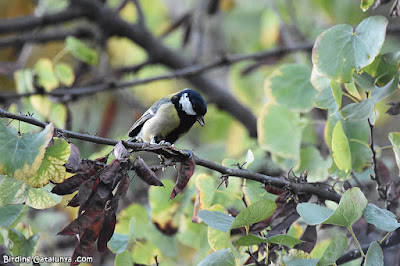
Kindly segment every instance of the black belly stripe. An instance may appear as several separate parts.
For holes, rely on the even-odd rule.
[[[168,143],[173,143],[180,137],[184,134],[188,132],[195,122],[197,121],[196,116],[180,115],[180,124],[177,128],[172,131],[165,137],[165,141],[170,142]]]

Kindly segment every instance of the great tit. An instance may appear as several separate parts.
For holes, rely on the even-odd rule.
[[[190,89],[185,89],[174,94],[164,97],[155,102],[132,126],[129,131],[129,137],[130,137],[137,141],[155,143],[164,143],[166,142],[172,144],[179,138],[188,132],[196,121],[202,126],[205,126],[204,116],[207,111],[206,103],[199,93]]]

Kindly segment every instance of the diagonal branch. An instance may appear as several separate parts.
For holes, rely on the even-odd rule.
[[[66,95],[73,95],[78,96],[95,94],[95,93],[120,89],[146,84],[160,80],[180,78],[188,77],[208,71],[218,67],[231,65],[232,64],[246,60],[258,60],[262,58],[284,54],[300,50],[307,50],[312,48],[312,44],[305,44],[288,48],[284,47],[277,49],[249,54],[241,54],[228,56],[218,59],[206,64],[192,65],[169,73],[147,78],[130,81],[116,82],[103,83],[95,85],[69,88],[60,88],[49,92],[45,91],[39,92],[19,93],[11,92],[0,92],[0,101],[5,101],[9,99],[16,99],[24,97],[29,97],[35,95],[46,95],[56,97],[62,97]],[[137,67],[133,69],[129,68],[126,70],[122,69],[115,72],[124,72],[135,71]],[[147,60],[142,64],[148,64]]]
[[[36,95],[45,95],[57,97],[61,97],[67,95],[74,95],[78,96],[85,95],[89,95],[100,92],[105,91],[125,88],[149,83],[161,80],[187,77],[203,73],[218,67],[231,65],[232,64],[246,60],[258,60],[262,58],[284,54],[300,50],[308,50],[312,48],[312,44],[305,44],[288,48],[284,47],[277,49],[249,54],[241,54],[228,56],[218,59],[206,64],[192,65],[169,73],[147,78],[130,81],[116,82],[104,83],[90,86],[76,87],[65,89],[61,88],[48,92],[45,91],[41,92],[19,93],[11,92],[0,92],[0,101],[5,101],[8,99],[14,99]],[[126,68],[115,71],[117,72],[126,72],[135,71],[142,66],[142,64],[133,68]],[[149,61],[145,61],[143,65],[149,64]],[[1,45],[1,39],[0,41],[0,47]]]
[[[155,63],[160,63],[174,70],[181,69],[191,66],[191,62],[183,57],[180,53],[173,51],[158,39],[147,29],[136,24],[130,24],[114,14],[112,10],[103,5],[97,1],[83,0],[70,0],[72,5],[81,7],[84,10],[90,10],[91,12],[86,14],[88,19],[95,23],[104,31],[105,35],[111,36],[116,35],[128,38],[146,50],[149,59]],[[213,81],[202,73],[185,77],[192,85],[202,92],[217,105],[218,108],[227,111],[246,127],[251,137],[257,137],[257,121],[256,117],[249,108],[245,106],[226,89]]]
[[[312,194],[318,196],[319,198],[331,200],[336,202],[340,202],[340,195],[324,186],[317,183],[293,183],[289,180],[278,177],[274,177],[246,170],[229,168],[194,155],[195,164],[216,171],[224,175],[233,176],[247,179],[257,181],[265,185],[273,186],[287,189],[295,194]],[[169,158],[175,158],[179,160],[192,155],[192,151],[183,150],[179,150],[175,148],[156,144],[148,144],[144,145],[141,143],[125,142],[125,146],[135,151],[145,151],[163,155]],[[119,142],[115,140],[82,134],[62,129],[55,128],[55,132],[67,138],[72,138],[104,145],[114,146]],[[19,115],[8,112],[0,108],[0,117],[9,118],[20,121],[44,128],[48,124],[29,116]]]

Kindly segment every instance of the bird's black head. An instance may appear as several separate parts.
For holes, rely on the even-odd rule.
[[[204,100],[199,93],[190,89],[186,89],[179,92],[175,95],[171,99],[175,106],[180,110],[183,115],[193,116],[197,116],[197,121],[204,127],[204,116],[207,111],[207,106]]]

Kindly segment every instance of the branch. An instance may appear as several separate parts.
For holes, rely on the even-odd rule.
[[[104,31],[105,35],[111,36],[116,35],[128,38],[143,48],[147,52],[149,60],[161,64],[175,70],[185,68],[191,66],[190,61],[182,57],[181,54],[172,50],[166,46],[150,32],[146,29],[136,24],[130,24],[114,14],[112,10],[101,4],[97,1],[83,0],[71,0],[70,3],[75,6],[79,6],[84,10],[91,10],[86,15],[88,19],[94,22]],[[206,95],[216,104],[218,108],[228,112],[246,127],[251,137],[257,137],[257,121],[256,117],[249,108],[245,106],[227,90],[213,81],[203,74],[195,74],[197,75],[185,76],[186,80],[190,82],[195,87]]]
[[[40,17],[34,16],[32,15],[6,19],[2,19],[0,23],[0,34],[16,32],[28,30],[32,30],[35,28],[44,26],[48,25],[52,25],[75,19],[81,17],[85,14],[84,9],[78,8],[72,6],[60,12],[46,14]]]
[[[52,41],[63,40],[69,36],[74,36],[78,38],[93,38],[94,34],[91,29],[87,28],[79,27],[73,30],[62,32],[56,31],[49,33],[38,34],[36,33],[29,33],[24,35],[8,37],[0,38],[0,48],[12,46],[17,46],[22,45],[26,43],[44,43]]]
[[[260,60],[269,56],[283,54],[298,50],[311,50],[312,44],[290,48],[283,48],[251,54],[236,55],[223,57],[203,66],[199,65],[192,66],[190,62],[185,59],[178,53],[171,50],[155,37],[146,29],[136,24],[130,24],[122,19],[112,10],[97,1],[83,0],[71,0],[71,7],[61,12],[53,14],[47,14],[39,18],[30,16],[4,20],[0,24],[0,33],[15,31],[31,30],[33,28],[41,26],[59,23],[85,16],[98,24],[99,28],[103,30],[106,36],[118,35],[126,37],[135,42],[146,50],[148,54],[148,60],[155,64],[160,63],[178,71],[164,76],[151,78],[144,80],[114,84],[107,84],[94,87],[83,87],[74,89],[67,93],[67,90],[59,90],[49,93],[49,95],[60,97],[62,93],[73,95],[82,95],[95,93],[102,91],[147,83],[157,80],[180,77],[184,77],[216,104],[217,107],[228,112],[244,125],[248,130],[251,137],[257,137],[256,117],[249,108],[245,106],[233,96],[230,92],[207,77],[202,73],[217,67],[229,65],[240,61],[249,60]],[[0,97],[4,99],[19,98],[16,93],[2,93]],[[20,96],[27,97],[37,93],[27,93]]]
[[[381,244],[380,245],[382,249],[391,247],[400,244],[400,229],[397,229]],[[360,249],[354,249],[344,254],[336,261],[337,265],[343,264],[350,261],[357,259],[361,257]],[[371,243],[370,244],[364,245],[362,248],[363,252],[366,253]]]
[[[247,179],[257,181],[263,184],[286,189],[295,194],[312,194],[324,199],[333,200],[331,201],[340,202],[340,195],[335,192],[323,187],[318,183],[293,183],[286,179],[278,177],[274,177],[241,169],[228,168],[221,165],[196,156],[194,156],[195,163],[206,168],[216,171],[224,175],[233,176]],[[180,150],[173,147],[168,147],[163,145],[153,144],[145,144],[141,143],[125,142],[125,146],[132,149],[134,151],[145,151],[163,155],[169,158],[175,158],[179,160],[183,158],[187,158],[192,155],[192,151]],[[55,132],[67,138],[72,138],[104,145],[114,146],[119,142],[115,140],[82,134],[66,130],[55,128]],[[20,121],[44,128],[48,124],[29,116],[19,115],[8,112],[0,108],[0,117],[9,118]]]
[[[37,95],[46,95],[56,97],[62,97],[68,95],[81,96],[94,94],[100,92],[126,88],[149,83],[161,80],[188,77],[203,73],[217,67],[226,66],[245,60],[259,60],[266,57],[289,53],[299,50],[307,50],[312,48],[312,44],[306,44],[288,48],[284,47],[277,49],[248,54],[242,54],[227,56],[203,65],[192,65],[169,73],[147,78],[130,81],[116,82],[103,83],[95,85],[78,87],[64,88],[60,88],[49,92],[45,91],[39,92],[19,93],[13,92],[0,92],[0,101],[6,101],[9,99],[15,99]],[[117,70],[114,72],[132,71],[136,71],[144,65],[151,63],[151,61],[145,61],[144,63],[131,68]]]
[[[139,27],[145,28],[145,19],[143,11],[141,6],[138,0],[131,0],[135,6],[136,7],[137,19],[137,23]]]

